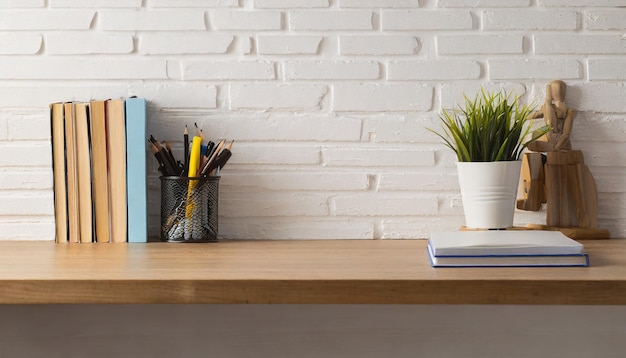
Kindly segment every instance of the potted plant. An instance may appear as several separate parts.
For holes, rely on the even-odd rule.
[[[467,228],[498,229],[512,227],[521,165],[521,154],[528,144],[547,132],[550,128],[545,126],[536,131],[531,131],[532,121],[529,115],[533,110],[533,105],[519,105],[519,97],[512,97],[504,91],[490,93],[482,89],[472,100],[464,95],[464,105],[455,110],[443,110],[440,116],[443,131],[429,130],[439,136],[444,142],[457,156],[457,169]]]

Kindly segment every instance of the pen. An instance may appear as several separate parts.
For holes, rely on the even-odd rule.
[[[185,125],[184,136],[184,158],[183,175],[187,173],[188,173],[189,163],[189,142],[188,127],[189,126]]]

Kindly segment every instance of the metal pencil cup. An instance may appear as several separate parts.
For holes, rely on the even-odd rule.
[[[219,176],[194,178],[171,176],[165,177],[161,176],[161,241],[174,242],[212,242],[218,240],[218,198]]]

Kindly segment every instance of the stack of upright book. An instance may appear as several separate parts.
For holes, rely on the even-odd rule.
[[[524,267],[589,266],[589,258],[582,244],[566,236],[559,231],[521,230],[512,230],[510,231],[465,231],[432,233],[428,243],[428,253],[432,267]]]
[[[50,104],[54,187],[56,242],[147,242],[146,153],[146,101],[142,97],[110,100],[94,100],[87,102],[60,102]]]

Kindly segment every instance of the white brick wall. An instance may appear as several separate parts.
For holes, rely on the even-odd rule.
[[[291,239],[367,239],[427,237],[432,230],[454,230],[464,223],[453,156],[425,127],[437,127],[440,107],[453,107],[465,94],[472,95],[483,85],[490,90],[502,88],[527,100],[542,101],[546,82],[561,78],[568,84],[567,105],[578,110],[572,139],[575,147],[582,149],[595,177],[600,197],[599,222],[615,236],[626,237],[626,73],[626,13],[623,0],[108,0],[0,0],[0,239],[53,239],[54,232],[48,103],[58,101],[138,95],[149,99],[149,133],[173,143],[175,153],[182,153],[182,128],[197,123],[209,137],[235,139],[234,156],[222,176],[220,198],[220,230],[224,237]],[[149,153],[150,234],[157,236],[159,228],[159,181],[154,160]],[[517,212],[517,223],[543,222],[545,213]]]

